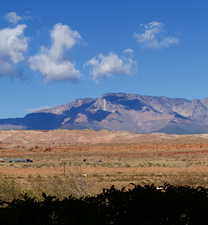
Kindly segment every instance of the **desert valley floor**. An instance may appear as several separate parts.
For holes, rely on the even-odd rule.
[[[42,131],[32,131],[26,130],[20,131],[8,130],[6,131],[0,131],[0,177],[13,180],[21,187],[33,191],[47,191],[56,194],[60,193],[65,194],[72,192],[76,194],[85,194],[98,193],[104,188],[114,185],[120,187],[133,185],[129,183],[140,184],[153,184],[160,185],[166,183],[181,185],[204,186],[208,187],[208,134],[187,135],[149,134],[139,134],[124,132],[81,130],[64,130]],[[34,162],[15,162],[16,159],[30,159]]]

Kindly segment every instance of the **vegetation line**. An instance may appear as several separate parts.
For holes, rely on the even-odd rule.
[[[208,208],[208,189],[201,187],[194,188],[189,186],[176,186],[165,184],[159,187],[152,185],[148,185],[142,186],[131,183],[126,187],[117,190],[114,186],[108,189],[103,189],[102,193],[94,196],[76,197],[71,195],[62,199],[43,193],[41,199],[34,198],[27,193],[18,198],[8,202],[4,201],[0,201],[0,224],[11,225],[84,225],[126,225],[130,224],[167,225],[179,224],[184,225],[194,225],[207,224],[208,220],[207,216]]]

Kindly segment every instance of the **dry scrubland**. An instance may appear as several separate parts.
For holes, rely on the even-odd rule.
[[[125,132],[78,130],[71,131],[67,130],[41,131],[15,131],[0,131],[0,158],[28,158],[33,160],[33,163],[0,163],[0,199],[10,199],[16,197],[21,192],[28,192],[36,196],[40,196],[41,191],[60,197],[71,194],[81,196],[79,195],[94,194],[100,192],[103,188],[108,187],[114,184],[118,187],[134,184],[154,184],[158,185],[166,183],[181,185],[203,186],[208,187],[208,134],[194,135],[141,134],[137,134]]]

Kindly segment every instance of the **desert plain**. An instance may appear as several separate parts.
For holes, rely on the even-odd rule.
[[[103,130],[99,131],[87,130],[58,130],[44,131],[22,130],[1,130],[0,135],[0,198],[6,190],[10,194],[15,195],[17,190],[28,191],[37,195],[42,192],[46,192],[50,194],[62,196],[70,194],[79,195],[86,195],[95,194],[101,192],[103,188],[107,188],[113,185],[117,187],[128,187],[135,184],[145,185],[146,184],[154,184],[159,186],[165,183],[176,185],[187,185],[208,187],[208,134],[180,135],[158,133],[150,134],[140,134],[121,131],[109,131]],[[31,159],[33,162],[9,162],[8,159]]]

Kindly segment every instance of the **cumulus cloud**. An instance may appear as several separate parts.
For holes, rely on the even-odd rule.
[[[35,71],[39,71],[43,75],[45,79],[49,81],[56,80],[77,80],[80,76],[80,72],[76,69],[74,64],[70,61],[65,59],[65,52],[73,47],[79,42],[81,38],[80,34],[76,31],[72,30],[69,26],[61,24],[56,24],[50,33],[51,41],[52,42],[50,48],[43,46],[41,47],[40,52],[36,55],[30,57],[29,62],[30,68]]]
[[[102,54],[98,54],[100,55],[94,57],[87,62],[87,64],[90,68],[90,72],[94,80],[101,78],[104,78],[109,77],[113,75],[130,75],[135,72],[134,71],[136,64],[135,59],[134,61],[133,56],[120,56],[114,53],[110,53],[106,55]]]
[[[23,17],[17,15],[16,12],[10,12],[6,14],[5,19],[9,22],[15,24],[19,23],[23,18]]]
[[[25,58],[24,54],[27,50],[28,46],[28,39],[24,34],[24,30],[25,30],[27,26],[23,24],[22,24],[12,28],[8,28],[0,29],[0,74],[6,74],[11,73],[12,70],[14,65],[24,60]]]
[[[167,48],[173,45],[177,45],[179,43],[179,39],[175,37],[171,36],[165,35],[164,26],[164,24],[160,22],[154,21],[144,25],[140,25],[142,26],[144,30],[143,33],[136,33],[134,36],[139,44],[143,45],[144,47],[151,48]]]
[[[126,49],[125,50],[124,48],[123,53],[131,55],[133,55],[134,51],[133,49],[129,48]]]

